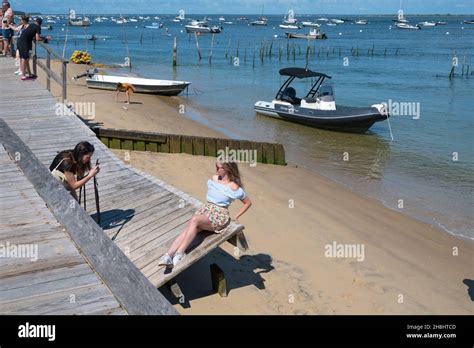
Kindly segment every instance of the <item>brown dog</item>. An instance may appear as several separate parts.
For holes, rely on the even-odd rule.
[[[130,97],[135,91],[135,89],[133,85],[128,83],[122,83],[118,82],[116,88],[116,101],[118,101],[118,96],[120,92],[125,92],[127,97],[127,104],[130,104]]]

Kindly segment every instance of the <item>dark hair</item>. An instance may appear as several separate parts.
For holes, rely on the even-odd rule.
[[[75,163],[75,171],[76,173],[78,169],[79,170],[83,171],[87,169],[90,169],[90,163],[84,164],[82,162],[82,157],[88,154],[93,154],[95,150],[94,146],[88,142],[83,141],[77,144],[74,149],[73,152],[74,159]]]
[[[243,184],[241,178],[241,174],[240,174],[238,166],[236,162],[221,162],[223,167],[229,178],[229,180],[237,184],[238,186],[243,188]]]
[[[66,150],[64,151],[60,151],[54,159],[49,168],[51,172],[56,168],[60,171],[64,173],[65,172],[73,172],[75,164],[74,155],[72,150]]]
[[[29,16],[25,15],[22,15],[21,18],[21,20],[27,22],[28,24],[29,20]]]
[[[37,17],[35,20],[38,25],[41,26],[43,22],[43,19],[41,17]]]
[[[116,91],[117,91],[124,86],[123,85],[121,82],[118,82],[116,86]]]

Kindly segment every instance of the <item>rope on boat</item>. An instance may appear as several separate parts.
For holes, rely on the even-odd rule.
[[[394,139],[392,130],[391,125],[389,118],[390,117],[387,117],[387,121],[388,121],[389,128],[391,139],[392,142]]]

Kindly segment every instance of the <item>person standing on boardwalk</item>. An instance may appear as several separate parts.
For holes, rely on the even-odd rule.
[[[17,41],[17,47],[19,52],[20,60],[21,80],[28,80],[36,77],[32,75],[26,75],[27,65],[29,65],[30,52],[32,49],[33,41],[39,42],[40,41],[47,41],[40,36],[41,30],[42,19],[38,17],[34,23],[29,24],[27,28],[23,31],[21,35]]]
[[[90,180],[96,176],[100,171],[100,167],[98,166],[91,168],[91,159],[95,150],[94,146],[88,142],[79,142],[73,150],[69,150],[61,151],[54,159],[49,168],[55,178],[63,184],[63,185],[77,201],[79,199],[75,191],[82,187]]]
[[[169,269],[177,265],[185,256],[186,251],[200,231],[212,231],[216,233],[221,233],[231,222],[230,214],[228,208],[233,201],[237,199],[241,201],[244,205],[235,217],[237,223],[239,218],[251,207],[252,202],[243,189],[243,186],[237,163],[233,162],[216,161],[216,174],[207,183],[208,188],[207,195],[207,203],[197,210],[182,233],[175,239],[167,253],[160,258],[159,265],[164,266]]]
[[[11,45],[14,32],[10,27],[14,20],[14,14],[9,2],[2,2],[2,10],[3,14],[2,21],[2,29],[3,43],[2,56],[6,56],[9,51],[12,55],[11,49]]]
[[[17,32],[16,36],[17,40],[21,35],[24,30],[28,27],[29,23],[29,17],[25,15],[21,15],[21,24],[17,27],[16,27],[12,24],[10,24],[10,28]],[[16,65],[18,69],[15,73],[15,75],[20,75],[21,73],[21,67],[20,69],[21,63],[20,54],[18,48],[16,50]],[[31,76],[31,72],[29,64],[27,64],[26,69],[28,72]]]

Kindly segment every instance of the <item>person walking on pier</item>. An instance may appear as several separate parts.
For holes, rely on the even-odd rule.
[[[172,268],[184,258],[187,249],[201,231],[213,231],[220,234],[231,222],[230,214],[228,208],[233,201],[237,199],[241,201],[244,205],[235,217],[237,223],[239,218],[251,207],[252,202],[243,189],[242,182],[237,163],[216,161],[216,174],[207,183],[208,188],[207,195],[207,203],[197,210],[182,233],[175,239],[167,253],[160,258],[159,265],[168,268]]]
[[[49,168],[55,178],[62,183],[64,187],[68,190],[75,199],[78,200],[76,190],[82,187],[90,180],[100,172],[100,167],[98,166],[91,168],[91,159],[95,150],[94,146],[88,142],[81,142],[77,144],[73,150],[66,150],[59,153],[54,159]]]

